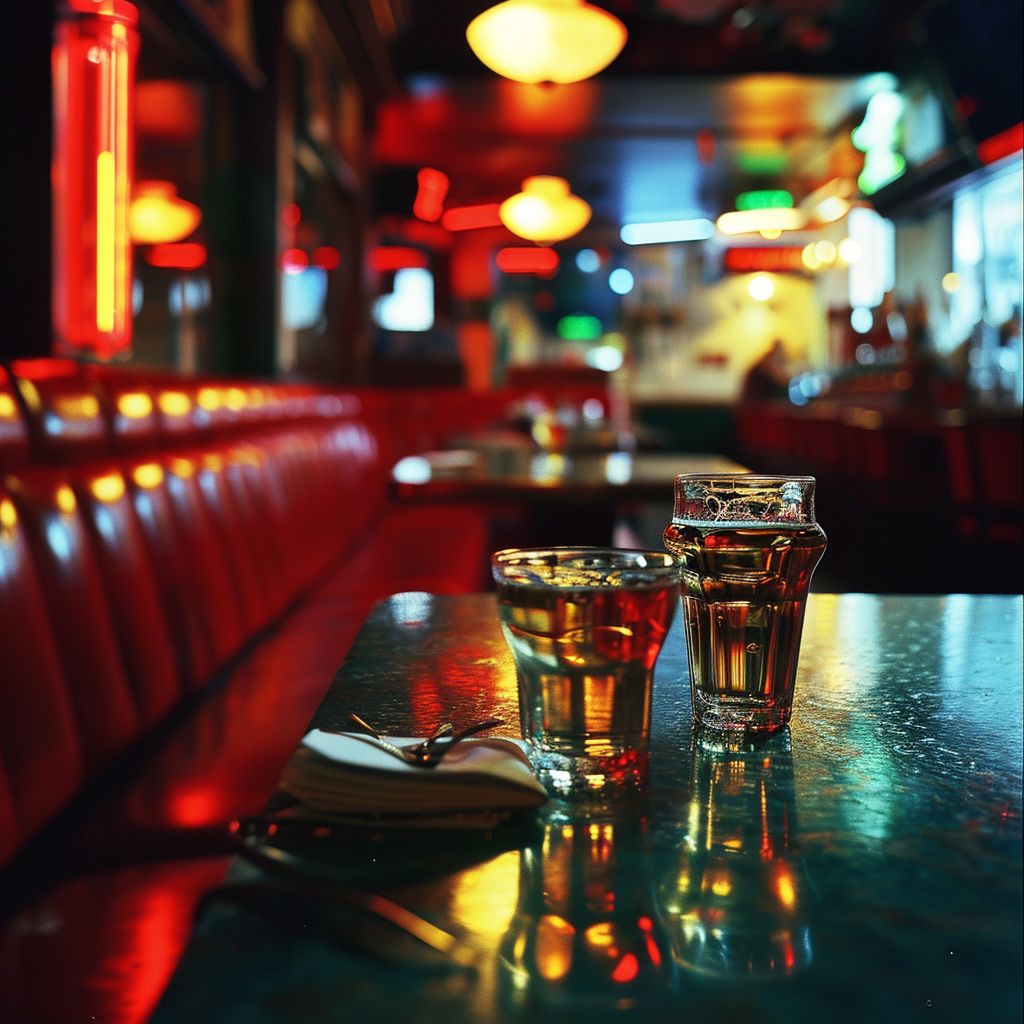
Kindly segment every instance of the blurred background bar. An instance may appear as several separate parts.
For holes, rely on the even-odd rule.
[[[143,371],[245,377],[328,386],[445,387],[477,392],[604,381],[637,431],[665,451],[718,453],[757,470],[812,472],[820,478],[821,517],[833,539],[819,578],[835,588],[950,590],[952,569],[934,551],[952,537],[975,553],[957,589],[1019,590],[1021,367],[1021,6],[1008,0],[900,0],[608,0],[601,6],[629,35],[619,55],[597,76],[564,83],[558,68],[536,71],[557,81],[516,82],[488,70],[468,44],[466,26],[488,6],[478,0],[65,0],[22,6],[4,15],[4,86],[3,361],[56,355]],[[503,211],[529,180],[563,182],[565,195],[591,212],[583,229],[544,246],[512,233]],[[666,506],[632,521],[636,539],[653,544]]]

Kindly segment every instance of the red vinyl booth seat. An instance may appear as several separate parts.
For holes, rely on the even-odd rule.
[[[0,1019],[82,1020],[85,1004],[95,1017],[126,1022],[145,1020],[182,947],[184,923],[158,953],[139,947],[132,955],[147,965],[144,985],[129,956],[109,957],[90,938],[119,935],[116,916],[137,925],[156,906],[174,902],[174,921],[187,922],[193,900],[218,872],[199,859],[195,871],[144,873],[124,864],[224,852],[219,836],[231,818],[260,810],[373,601],[399,591],[467,592],[486,586],[489,533],[486,510],[465,505],[403,507],[388,499],[389,469],[403,456],[440,446],[450,434],[484,428],[497,421],[515,393],[476,395],[453,391],[335,391],[305,386],[185,379],[49,360],[29,360],[0,369],[0,867],[0,895],[18,914],[0,935]],[[55,859],[74,881],[37,893],[37,902],[19,910],[18,891],[39,857]],[[51,914],[61,921],[50,940],[33,931],[33,914]],[[90,865],[109,863],[119,870],[92,875]],[[91,788],[109,796],[82,805]],[[84,999],[90,985],[111,999]],[[102,893],[103,908],[82,893]]]

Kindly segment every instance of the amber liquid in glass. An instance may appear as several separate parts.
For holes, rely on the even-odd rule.
[[[673,521],[665,532],[665,546],[680,559],[689,661],[695,716],[707,720],[707,711],[721,713],[720,726],[770,730],[786,724],[790,715],[806,598],[811,576],[826,546],[822,530],[814,524],[789,525]]]
[[[517,665],[523,735],[543,764],[545,754],[598,759],[631,750],[646,750],[649,739],[652,671],[677,605],[678,583],[644,586],[579,588],[498,584],[499,619]]]

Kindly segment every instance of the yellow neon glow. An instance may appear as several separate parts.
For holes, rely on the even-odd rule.
[[[55,501],[59,509],[63,512],[69,514],[75,511],[77,504],[73,491],[66,485],[62,485],[55,491]]]
[[[212,454],[208,454],[203,457],[202,464],[204,469],[213,472],[219,472],[223,467],[223,461],[218,455]]]
[[[792,878],[788,872],[782,871],[779,875],[777,880],[776,887],[779,898],[786,908],[792,909],[795,903],[796,897]]]
[[[606,67],[622,50],[628,35],[625,26],[608,12],[581,0],[507,0],[475,17],[466,30],[467,39],[476,56],[492,70],[506,78],[525,83],[568,83],[590,78]]]
[[[135,482],[138,486],[147,490],[160,485],[165,477],[162,469],[157,463],[150,463],[141,465],[135,468],[132,475]]]
[[[792,230],[798,230],[806,225],[807,215],[800,208],[776,208],[759,210],[727,212],[721,215],[716,222],[716,227],[724,234],[759,233]]]
[[[158,398],[158,404],[161,411],[167,416],[182,416],[188,414],[191,409],[191,402],[188,396],[181,392],[168,391],[160,394]]]
[[[129,81],[130,65],[127,28],[122,24],[115,23],[112,27],[112,68],[116,107],[114,123],[116,168],[115,215],[115,250],[116,269],[114,314],[115,326],[118,331],[130,329],[131,247],[128,224],[129,206],[132,170],[129,165]]]
[[[209,412],[216,411],[221,405],[221,396],[218,389],[212,387],[200,388],[197,397],[197,402],[201,408]]]
[[[150,396],[144,393],[125,393],[118,398],[117,405],[119,413],[129,419],[140,419],[150,415],[154,406]]]
[[[16,418],[16,406],[12,397],[6,394],[0,394],[0,419],[12,421]]]
[[[54,399],[54,410],[65,420],[77,421],[93,419],[99,415],[99,404],[94,395],[86,395],[77,396],[61,396]]]
[[[245,391],[236,387],[227,388],[224,398],[224,403],[229,410],[234,411],[238,411],[245,407],[248,403],[247,397]]]
[[[573,236],[585,227],[591,218],[591,208],[585,201],[571,194],[569,183],[565,179],[555,176],[542,175],[528,178],[522,184],[523,191],[501,203],[499,215],[504,225],[519,236],[544,245],[548,245]]]
[[[0,526],[7,529],[13,528],[17,523],[18,519],[16,510],[12,502],[6,498],[0,501]]]
[[[942,288],[947,294],[951,294],[959,290],[960,286],[960,278],[958,274],[954,272],[949,272],[942,277],[941,284]]]
[[[113,153],[104,150],[97,156],[96,181],[96,319],[97,330],[108,333],[114,331],[116,243],[116,210],[115,165]]]
[[[180,458],[176,458],[172,462],[170,467],[173,474],[182,479],[190,478],[194,474],[195,470],[193,463],[189,460]]]
[[[118,473],[112,473],[92,480],[90,488],[97,500],[106,503],[116,502],[125,494],[125,485],[123,477]]]

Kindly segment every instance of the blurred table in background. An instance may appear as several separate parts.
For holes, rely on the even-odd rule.
[[[616,518],[626,506],[647,502],[672,503],[675,476],[688,473],[746,473],[746,468],[720,455],[616,452],[541,452],[528,445],[508,443],[473,449],[430,452],[401,460],[392,471],[392,493],[402,501],[466,501],[522,505],[525,511],[524,544],[586,544],[609,545],[612,541]]]
[[[526,832],[460,833],[349,831],[304,849],[320,879],[383,895],[457,937],[475,970],[424,962],[408,935],[363,915],[364,947],[352,940],[350,916],[333,935],[322,905],[295,892],[257,910],[214,903],[201,917],[184,958],[152,1020],[154,1024],[271,1024],[315,1020],[498,1024],[515,1021],[708,1020],[787,1024],[824,1018],[837,1024],[1017,1021],[1021,1010],[1021,599],[1017,597],[894,597],[818,594],[809,597],[792,727],[756,746],[729,750],[693,738],[682,616],[677,616],[655,670],[650,789],[618,812],[584,818],[548,807]],[[311,724],[337,730],[354,710],[387,734],[426,735],[441,719],[467,723],[495,713],[507,721],[498,732],[518,736],[515,671],[489,594],[439,598],[417,593],[397,595],[375,606]],[[243,884],[274,880],[242,864],[231,875]]]

